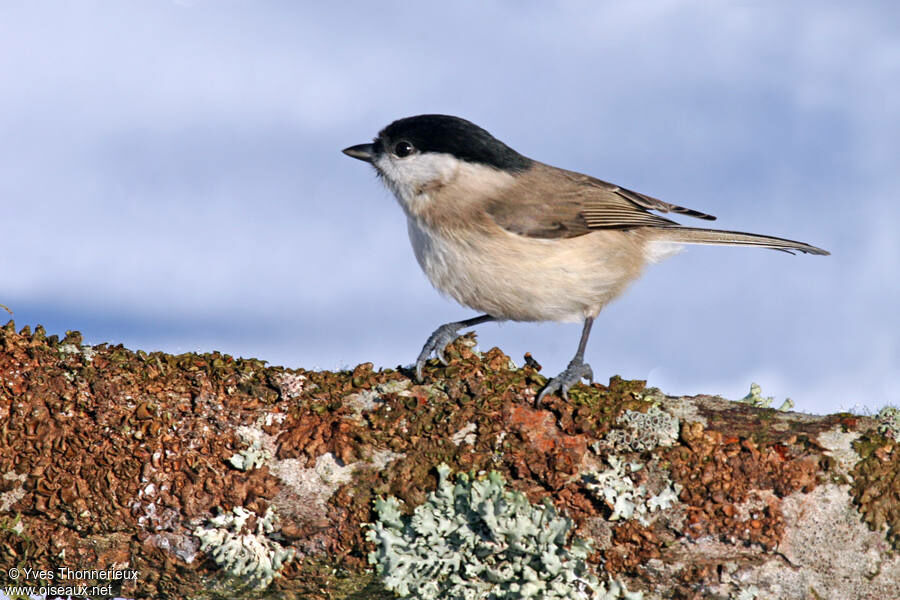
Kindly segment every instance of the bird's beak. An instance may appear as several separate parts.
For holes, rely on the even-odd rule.
[[[373,144],[369,143],[352,146],[344,149],[342,152],[347,155],[362,161],[373,163]]]

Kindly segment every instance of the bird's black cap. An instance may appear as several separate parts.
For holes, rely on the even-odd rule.
[[[429,114],[410,117],[395,121],[383,129],[375,141],[375,148],[388,150],[398,141],[407,141],[420,152],[446,153],[468,162],[484,164],[504,171],[519,172],[526,170],[532,165],[531,159],[525,157],[495,138],[487,131],[464,119],[448,115]]]

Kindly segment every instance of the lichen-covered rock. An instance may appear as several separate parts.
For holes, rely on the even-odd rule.
[[[86,346],[77,331],[60,339],[39,328],[16,331],[11,322],[0,330],[0,564],[52,569],[73,564],[137,570],[141,577],[123,583],[116,597],[166,599],[266,598],[316,600],[387,600],[392,597],[366,558],[379,548],[362,525],[377,520],[376,497],[397,497],[392,522],[409,523],[442,480],[435,467],[445,462],[456,473],[500,473],[507,489],[496,497],[494,517],[517,505],[525,525],[539,514],[559,528],[549,550],[520,571],[534,577],[518,588],[528,594],[571,566],[578,597],[703,599],[888,598],[899,587],[897,532],[900,527],[900,458],[894,420],[887,409],[875,418],[846,414],[815,416],[764,408],[766,397],[739,404],[710,396],[671,397],[615,376],[605,384],[575,385],[567,401],[550,396],[539,410],[533,400],[546,381],[533,357],[517,369],[498,348],[474,353],[470,336],[447,348],[448,366],[430,360],[422,383],[412,380],[410,370],[375,369],[369,362],[338,372],[283,368],[217,353],[171,355],[100,344]],[[609,472],[600,488],[592,491],[584,475]],[[593,552],[581,558],[573,538],[590,541]],[[472,491],[491,477],[470,478]],[[482,524],[493,521],[473,507]]]

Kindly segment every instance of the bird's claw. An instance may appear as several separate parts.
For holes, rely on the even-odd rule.
[[[572,360],[565,370],[550,380],[537,397],[535,401],[535,406],[540,406],[546,396],[559,392],[561,396],[564,400],[568,401],[568,391],[570,387],[578,383],[583,379],[587,379],[591,383],[593,383],[593,373],[590,365],[580,360]]]
[[[457,323],[448,323],[435,330],[428,339],[422,349],[416,361],[416,374],[417,380],[421,383],[423,379],[423,370],[426,362],[433,352],[443,365],[448,365],[448,361],[444,353],[445,348],[458,337],[458,333],[461,326]]]

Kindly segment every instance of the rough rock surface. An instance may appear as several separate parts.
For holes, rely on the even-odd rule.
[[[436,466],[444,462],[455,472],[496,472],[534,503],[548,500],[573,523],[572,534],[593,544],[588,561],[596,576],[649,598],[900,598],[900,445],[871,419],[848,414],[817,416],[778,411],[706,396],[673,399],[638,382],[612,377],[608,385],[576,386],[568,403],[553,397],[539,411],[533,401],[545,380],[531,356],[517,369],[500,350],[474,353],[470,336],[448,348],[449,367],[430,362],[423,385],[415,384],[408,369],[374,371],[369,363],[338,373],[289,369],[215,353],[174,355],[130,351],[120,346],[85,346],[76,331],[59,340],[40,329],[16,331],[11,321],[0,330],[0,585],[41,583],[9,580],[8,569],[136,569],[138,578],[116,581],[111,594],[134,598],[392,598],[367,560],[374,547],[362,525],[376,520],[375,498],[393,496],[409,511],[423,504],[438,482]],[[589,588],[571,597],[591,597]]]

